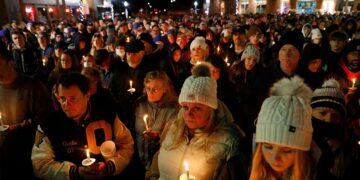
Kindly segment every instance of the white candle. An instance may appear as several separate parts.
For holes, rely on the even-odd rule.
[[[2,115],[1,111],[0,114],[0,125],[3,126]]]
[[[131,90],[133,84],[132,80],[129,81],[130,87]]]
[[[228,57],[225,58],[225,64],[226,62],[227,66],[230,66],[230,63],[228,61]]]
[[[190,177],[189,170],[189,166],[187,161],[184,161],[185,170],[187,178],[188,180]]]
[[[42,62],[43,66],[46,66],[46,59],[44,58],[43,57]]]
[[[220,53],[220,46],[217,47],[217,52]]]
[[[352,88],[355,88],[356,80],[356,78],[353,78],[352,81]]]
[[[143,118],[144,123],[145,123],[146,130],[147,132],[149,128],[148,127],[147,120],[148,116],[146,113]]]
[[[87,159],[90,159],[90,153],[89,149],[86,149],[86,153]]]

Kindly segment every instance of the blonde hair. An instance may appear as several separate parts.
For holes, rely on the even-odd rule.
[[[146,89],[145,91],[146,84],[153,80],[160,80],[163,84],[165,91],[165,96],[161,99],[169,100],[174,97],[176,97],[176,93],[173,86],[171,81],[167,74],[163,71],[161,70],[157,70],[155,71],[151,71],[147,73],[144,79],[144,89],[143,91],[145,95],[146,93]]]
[[[184,108],[182,107],[179,111],[177,119],[172,125],[176,127],[171,127],[171,129],[170,130],[175,140],[168,144],[165,144],[165,149],[172,150],[170,149],[175,149],[184,141],[186,141],[186,135],[188,135],[187,128],[184,118]],[[219,127],[220,121],[216,121],[215,109],[211,108],[212,107],[206,106],[211,109],[210,112],[209,121],[207,125],[202,129],[203,133],[202,137],[203,136],[210,136]],[[204,138],[206,139],[203,145],[205,150],[207,150],[209,142],[207,142],[208,138]],[[166,136],[166,133],[162,134]]]
[[[93,56],[95,56],[95,53],[97,49],[95,49],[94,42],[99,39],[100,40],[102,45],[101,45],[102,47],[100,48],[104,48],[105,43],[103,38],[100,33],[96,33],[92,36],[91,43],[91,47],[90,54]]]
[[[308,151],[304,151],[295,149],[295,160],[293,166],[288,169],[288,171],[289,179],[294,180],[310,180],[314,179],[313,172],[313,167],[314,163]],[[263,155],[262,148],[263,143],[258,143],[256,149],[255,153],[253,157],[252,165],[251,169],[250,180],[260,180],[275,179],[273,174],[275,173],[274,171],[271,167],[266,161]]]
[[[101,82],[101,75],[99,70],[95,68],[91,67],[85,67],[87,68],[83,68],[81,72],[81,74],[88,78],[88,79],[95,80],[97,82]]]

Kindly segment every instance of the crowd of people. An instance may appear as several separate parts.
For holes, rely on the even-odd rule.
[[[360,118],[360,19],[358,14],[316,14],[252,14],[220,16],[193,15],[137,17],[133,19],[115,19],[71,22],[64,20],[54,21],[48,24],[29,22],[24,27],[14,20],[0,31],[0,179],[94,179],[249,179],[253,180],[266,179],[300,180],[321,179],[360,179]],[[109,142],[115,144],[110,155],[104,152]]]

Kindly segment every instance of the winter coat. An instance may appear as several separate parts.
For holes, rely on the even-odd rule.
[[[240,144],[244,136],[243,132],[234,124],[232,116],[226,106],[219,100],[219,106],[215,113],[215,117],[219,124],[212,133],[205,133],[200,129],[196,129],[194,136],[190,139],[188,138],[188,134],[186,130],[184,136],[185,141],[181,142],[176,148],[166,148],[167,145],[172,144],[175,139],[175,133],[178,128],[187,128],[185,127],[177,127],[178,118],[173,124],[171,124],[168,130],[165,134],[165,137],[161,144],[158,156],[152,161],[156,161],[154,165],[158,164],[158,168],[152,167],[151,177],[159,177],[160,180],[167,179],[178,179],[184,172],[184,161],[188,162],[190,170],[190,175],[194,176],[197,179],[219,179],[220,174],[226,169],[228,160],[242,153]],[[238,171],[243,172],[241,177],[236,178],[238,179],[246,179],[246,170],[241,167],[234,167],[233,171]]]
[[[133,146],[134,142],[129,131],[117,116],[115,111],[102,109],[101,111],[90,108],[85,118],[78,125],[74,120],[69,118],[61,111],[54,113],[51,119],[40,125],[37,132],[31,158],[36,176],[42,179],[72,179],[77,178],[76,168],[81,165],[82,160],[86,158],[85,147],[90,150],[91,157],[96,159],[96,162],[105,162],[108,169],[109,176],[114,176],[120,174],[128,165],[132,157],[134,150]],[[101,144],[107,140],[112,140],[116,145],[116,151],[114,156],[110,157],[105,160],[101,154],[100,149]]]
[[[28,47],[24,49],[13,49],[12,53],[15,61],[16,62],[15,67],[16,71],[27,75],[32,77],[36,77],[40,75],[39,74],[40,63],[38,59],[38,55],[35,49]]]
[[[31,160],[30,161],[32,147],[34,143],[34,139],[37,125],[42,122],[45,121],[52,110],[51,102],[49,94],[45,86],[39,81],[24,75],[19,74],[16,78],[14,82],[8,85],[0,85],[0,111],[2,115],[2,120],[4,124],[17,126],[13,131],[0,131],[0,179],[22,179],[25,177],[28,179],[32,179],[33,174]]]
[[[135,112],[136,119],[135,120],[136,138],[137,148],[140,159],[145,167],[149,167],[151,163],[153,155],[159,150],[160,146],[159,138],[151,141],[145,140],[143,133],[146,129],[143,118],[146,113],[148,115],[147,122],[148,127],[153,131],[157,131],[160,135],[166,125],[166,124],[176,119],[180,107],[176,97],[162,102],[156,103],[152,103],[148,101],[146,96],[142,96],[138,101]]]

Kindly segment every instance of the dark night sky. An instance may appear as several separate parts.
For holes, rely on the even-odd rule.
[[[195,0],[176,0],[175,3],[170,3],[170,0],[128,0],[134,10],[141,8],[149,8],[149,6],[147,4],[149,1],[153,9],[154,8],[165,9],[169,10],[174,9],[185,10],[189,10],[189,9],[194,7],[193,3],[194,5]],[[198,9],[204,1],[205,0],[197,0],[199,5],[198,4]]]

